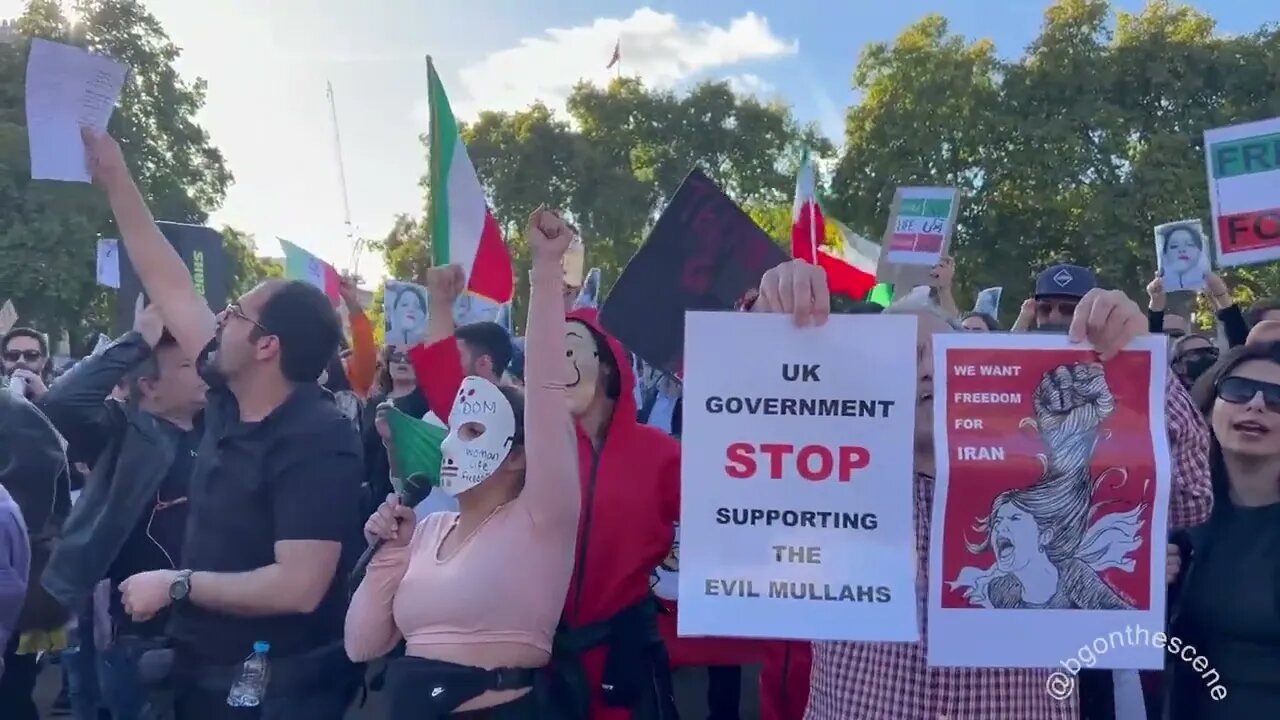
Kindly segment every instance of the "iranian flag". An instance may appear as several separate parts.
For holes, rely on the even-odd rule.
[[[459,133],[459,129],[440,79],[428,57],[430,121],[430,185],[429,208],[433,261],[434,265],[457,264],[464,269],[467,291],[501,304],[511,301],[514,293],[514,278],[511,258],[496,220],[487,205],[482,186]]]
[[[340,276],[333,266],[302,248],[282,239],[278,239],[285,254],[284,276],[288,279],[301,280],[321,289],[335,304],[339,299]]]
[[[843,238],[843,248],[834,247],[825,241],[825,219],[816,195],[815,175],[811,160],[806,152],[798,174],[793,212],[792,243],[793,256],[817,265],[826,271],[830,292],[844,294],[855,300],[863,300],[876,284],[874,270],[878,255],[878,247],[841,227]],[[873,247],[877,256],[873,259],[862,256],[870,253]]]

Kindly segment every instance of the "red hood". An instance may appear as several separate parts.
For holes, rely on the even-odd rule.
[[[592,308],[582,308],[570,312],[566,317],[567,321],[578,321],[584,323],[605,339],[615,364],[619,372],[620,392],[611,423],[611,430],[622,421],[636,422],[638,411],[635,400],[634,389],[636,381],[628,354],[620,342],[604,330],[599,321],[599,310]]]

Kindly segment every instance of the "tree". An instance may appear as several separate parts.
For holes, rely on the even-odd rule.
[[[221,231],[224,247],[228,255],[230,271],[229,286],[229,296],[235,298],[247,292],[264,280],[283,276],[283,268],[281,264],[259,257],[256,253],[257,248],[255,239],[252,235],[229,226],[223,226]]]
[[[725,83],[702,83],[683,95],[646,88],[639,79],[621,78],[604,88],[584,83],[576,87],[567,102],[568,118],[559,117],[541,102],[515,113],[484,112],[462,131],[465,142],[513,254],[517,283],[514,318],[522,324],[530,263],[522,233],[526,217],[540,204],[561,208],[580,231],[587,246],[587,265],[601,267],[606,291],[639,246],[671,193],[690,170],[697,166],[719,182],[734,199],[763,213],[789,213],[795,173],[804,146],[818,157],[831,156],[834,148],[811,127],[800,126],[786,106],[734,94]],[[416,277],[422,266],[404,260],[406,252],[425,263],[426,231],[402,217],[383,248],[390,272],[397,277]],[[789,237],[789,222],[778,234],[780,242]]]
[[[865,100],[848,111],[845,148],[836,175],[833,211],[858,231],[879,238],[886,226],[893,189],[901,184],[948,185],[961,189],[963,202],[953,245],[960,280],[969,296],[989,285],[1003,285],[1010,308],[1028,294],[1035,271],[1060,258],[1095,268],[1103,283],[1140,297],[1154,270],[1152,227],[1166,221],[1209,215],[1202,146],[1204,129],[1280,115],[1280,27],[1271,26],[1243,36],[1215,35],[1213,19],[1187,6],[1152,1],[1139,14],[1113,13],[1106,0],[1061,0],[1047,9],[1041,34],[1018,60],[1001,62],[989,41],[970,42],[949,32],[945,19],[932,15],[909,27],[892,43],[876,43],[864,48],[853,79]],[[1271,266],[1231,272],[1244,297],[1263,288],[1280,289],[1278,270]]]
[[[157,219],[200,224],[220,205],[232,178],[219,151],[194,119],[204,102],[204,81],[186,82],[172,69],[179,52],[155,19],[135,0],[80,0],[76,6],[84,23],[72,28],[54,0],[31,0],[18,23],[21,36],[11,44],[0,44],[0,258],[0,286],[12,297],[24,324],[35,324],[53,335],[66,328],[74,338],[109,329],[115,297],[97,285],[94,267],[96,237],[115,235],[109,209],[99,191],[86,185],[31,180],[24,114],[25,69],[31,36],[80,45],[123,62],[129,71],[120,102],[107,129],[117,138]],[[250,277],[256,270],[249,265],[232,272],[237,278]],[[252,258],[229,247],[239,262],[249,263]]]

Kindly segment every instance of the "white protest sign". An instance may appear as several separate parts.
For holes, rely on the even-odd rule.
[[[7,299],[0,308],[0,333],[6,333],[17,323],[19,316],[11,299]]]
[[[428,314],[428,296],[426,288],[416,284],[391,280],[386,280],[384,287],[385,344],[393,346],[401,346],[414,345],[422,342],[426,333]]]
[[[1204,134],[1204,146],[1210,203],[1219,267],[1229,267],[1266,262],[1280,258],[1280,117],[1208,130]]]
[[[86,163],[86,150],[80,133],[83,126],[104,133],[119,96],[126,74],[125,66],[105,56],[95,55],[77,47],[35,38],[31,43],[26,75],[26,114],[30,151],[32,178],[90,183],[91,178]]]
[[[702,636],[874,641],[918,640],[915,537],[912,502],[914,416],[917,402],[916,353],[917,320],[911,316],[834,315],[820,328],[797,328],[789,315],[689,311],[686,317],[678,632],[682,636]]]
[[[97,241],[97,284],[119,290],[120,284],[119,251],[119,240],[103,238]]]

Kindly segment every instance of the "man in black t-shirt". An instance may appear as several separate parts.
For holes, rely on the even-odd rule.
[[[136,313],[134,330],[83,362],[58,381],[41,400],[41,408],[68,442],[70,451],[94,464],[85,488],[63,527],[63,538],[43,575],[42,584],[65,606],[94,617],[90,605],[95,585],[108,578],[114,591],[124,579],[143,571],[180,568],[182,542],[186,524],[188,487],[199,437],[197,418],[204,405],[206,385],[163,325],[154,307]],[[167,612],[143,623],[133,623],[114,592],[110,598],[111,644],[99,653],[97,674],[104,690],[103,701],[116,718],[143,717],[147,697],[138,675],[136,658],[141,649],[155,645],[164,635]],[[130,388],[130,403],[122,403],[110,397],[123,379]],[[82,633],[81,644],[94,642],[89,633]]]
[[[320,289],[300,281],[266,281],[238,299],[215,318],[196,288],[181,258],[156,227],[113,138],[86,130],[84,136],[95,180],[106,190],[123,242],[144,290],[158,307],[169,330],[209,384],[203,434],[191,480],[187,529],[181,570],[155,570],[134,575],[121,584],[123,607],[137,621],[145,621],[172,605],[171,633],[177,653],[177,719],[238,718],[340,720],[358,684],[358,672],[347,660],[341,644],[347,572],[360,544],[361,447],[355,429],[316,380],[338,349],[341,326],[331,303]],[[232,708],[227,706],[227,694],[257,641],[269,642],[270,681],[259,708]]]

